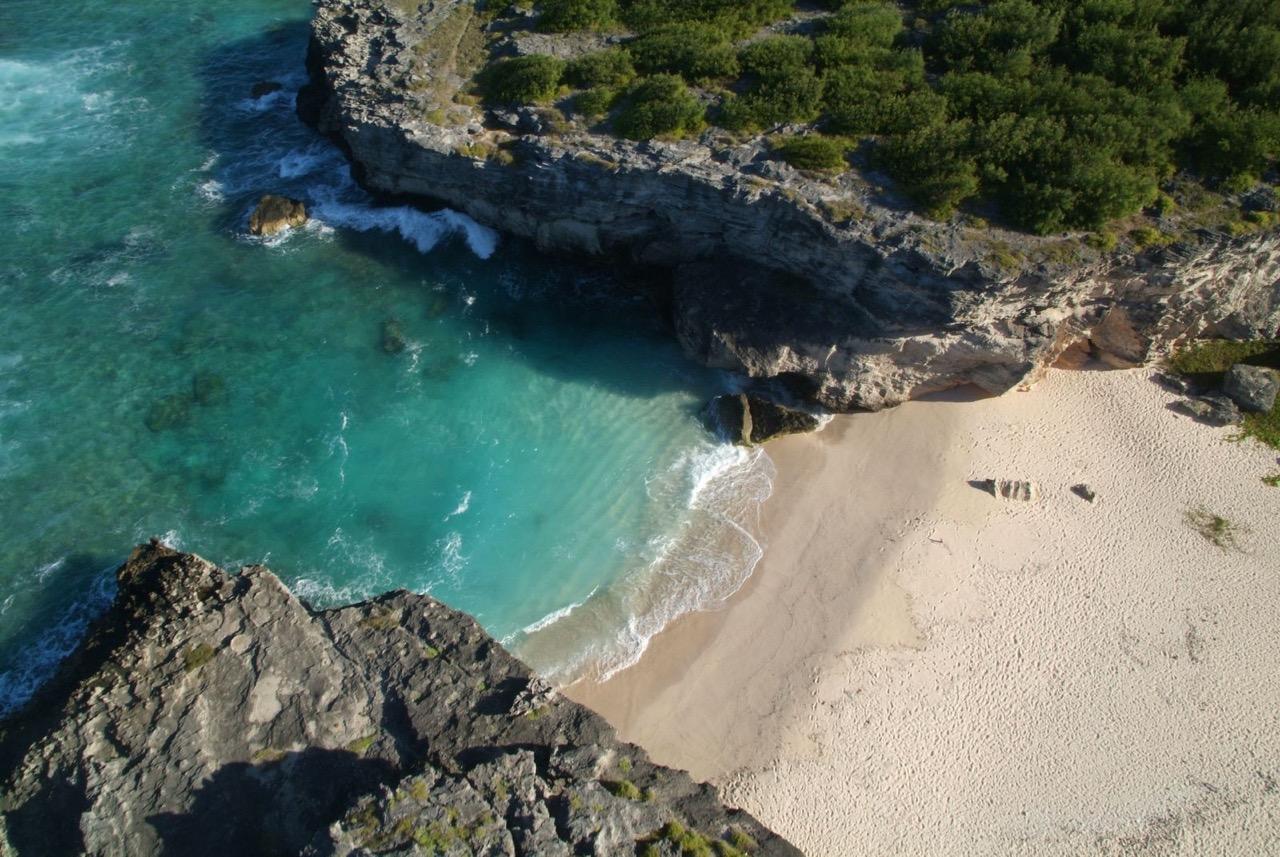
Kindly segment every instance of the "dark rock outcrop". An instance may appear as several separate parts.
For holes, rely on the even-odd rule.
[[[1271,335],[1280,323],[1280,233],[1273,229],[1237,236],[1194,223],[1161,222],[1171,241],[1147,249],[1125,242],[1116,250],[1095,250],[1079,235],[1036,237],[979,224],[938,223],[919,217],[871,177],[850,173],[833,179],[807,175],[771,158],[762,139],[739,140],[710,131],[698,140],[629,142],[598,133],[553,109],[487,110],[465,91],[482,51],[463,52],[458,45],[489,42],[495,52],[577,52],[588,48],[544,35],[508,34],[464,0],[405,5],[379,0],[318,0],[308,64],[313,80],[299,97],[299,113],[349,151],[361,182],[374,191],[449,205],[492,227],[531,239],[546,250],[617,256],[677,270],[674,315],[681,340],[695,357],[758,378],[802,378],[806,396],[829,410],[882,407],[969,382],[997,394],[1034,380],[1072,343],[1087,342],[1093,357],[1119,367],[1147,362],[1168,343],[1191,336],[1243,338]]]
[[[1225,396],[1215,392],[1199,396],[1194,396],[1176,401],[1170,407],[1185,414],[1204,424],[1215,427],[1220,427],[1239,424],[1242,420],[1242,415],[1236,404]]]
[[[761,444],[771,439],[785,435],[815,431],[821,426],[819,418],[809,413],[784,406],[774,401],[753,395],[739,394],[717,396],[708,406],[708,415],[713,426],[722,431],[734,442],[748,446]]]
[[[250,95],[254,99],[259,99],[276,92],[283,90],[283,84],[276,81],[259,81],[252,86]]]
[[[1236,363],[1226,374],[1223,383],[1223,393],[1244,411],[1255,412],[1269,412],[1275,405],[1277,397],[1280,392],[1280,374],[1269,368]]]
[[[249,226],[250,232],[255,235],[268,237],[288,228],[300,226],[306,223],[308,218],[305,206],[302,202],[274,194],[267,194],[262,197],[250,217]]]
[[[248,855],[389,853],[514,855],[631,854],[672,819],[713,838],[745,834],[759,843],[757,854],[799,854],[747,814],[723,807],[713,788],[651,763],[641,749],[620,743],[599,715],[551,693],[470,618],[426,597],[399,591],[359,605],[313,613],[263,567],[228,575],[199,557],[154,544],[138,548],[119,571],[117,600],[47,686],[22,711],[0,725],[0,853],[21,855]]]

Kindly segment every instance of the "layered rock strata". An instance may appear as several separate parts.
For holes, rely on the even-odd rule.
[[[799,854],[745,813],[723,807],[713,788],[651,762],[641,749],[618,742],[608,724],[590,710],[555,695],[468,617],[426,596],[395,592],[366,603],[314,613],[264,568],[228,574],[200,558],[153,544],[138,548],[119,571],[116,601],[41,694],[0,728],[0,853],[22,855],[294,855],[399,854],[570,855],[679,854],[680,842],[695,838],[716,853]]]
[[[480,16],[471,0],[438,0],[422,4],[369,0],[319,0],[308,61],[313,81],[298,100],[302,115],[347,148],[361,180],[372,190],[446,204],[500,230],[534,240],[543,250],[623,257],[677,271],[672,303],[681,340],[692,354],[708,363],[759,378],[783,378],[808,399],[830,409],[881,408],[922,394],[970,383],[996,394],[1031,381],[1071,346],[1121,367],[1146,362],[1172,341],[1189,336],[1253,337],[1273,334],[1280,323],[1280,235],[1271,229],[1239,237],[1186,220],[1166,223],[1168,240],[1148,249],[1094,250],[1079,236],[1033,237],[970,222],[936,223],[915,215],[873,176],[851,172],[835,178],[805,174],[770,158],[764,140],[739,141],[711,130],[699,140],[633,142],[616,139],[545,109],[487,110],[465,91],[480,62],[492,54],[538,51],[570,56],[602,45],[524,32],[532,22],[496,23]]]

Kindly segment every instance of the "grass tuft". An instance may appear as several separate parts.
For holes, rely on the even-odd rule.
[[[1186,523],[1204,538],[1223,550],[1239,550],[1239,536],[1245,531],[1240,526],[1219,515],[1202,508],[1187,511],[1185,518]]]

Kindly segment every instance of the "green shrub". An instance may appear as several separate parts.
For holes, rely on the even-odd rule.
[[[642,32],[673,23],[700,22],[710,25],[729,39],[738,39],[748,36],[763,25],[785,17],[793,11],[795,0],[629,0],[623,12],[623,20],[633,29]]]
[[[575,60],[565,75],[574,88],[619,90],[633,83],[623,54],[629,51],[640,74],[679,74],[692,84],[724,84],[717,120],[729,129],[747,130],[818,121],[831,134],[876,136],[874,159],[912,197],[935,214],[946,213],[966,198],[980,195],[1009,223],[1038,233],[1101,229],[1154,203],[1167,215],[1158,188],[1180,171],[1191,171],[1228,193],[1254,183],[1274,169],[1280,150],[1280,4],[1270,0],[961,0],[823,0],[832,11],[811,35],[758,37],[762,26],[794,12],[794,0],[544,0],[542,25],[555,29],[583,29],[622,23],[640,35],[623,50]],[[494,103],[548,99],[555,91],[554,69],[544,65],[485,72],[483,89]],[[652,122],[634,115],[619,126],[647,132]],[[583,104],[598,111],[607,100],[603,91],[584,97]],[[1241,219],[1230,227],[1239,234],[1261,227]],[[753,42],[738,52],[733,45],[749,36]],[[903,13],[915,16],[908,34]]]
[[[827,22],[827,32],[834,36],[862,46],[886,48],[891,47],[903,29],[902,13],[893,5],[885,2],[865,2],[843,8]]]
[[[762,78],[794,74],[797,70],[806,69],[811,63],[814,47],[812,40],[799,36],[774,36],[750,44],[739,53],[740,64],[743,72],[749,75]]]
[[[614,122],[614,128],[621,136],[633,139],[648,139],[658,136],[680,136],[700,130],[704,121],[705,109],[687,88],[680,76],[659,74],[639,79],[627,92],[622,107]]]
[[[629,53],[619,48],[591,53],[570,61],[565,68],[563,76],[565,82],[579,88],[588,88],[601,86],[616,87],[624,86],[634,79],[636,71]]]
[[[645,74],[666,73],[679,74],[691,83],[703,82],[715,79],[736,77],[740,71],[736,50],[724,34],[710,25],[695,23],[679,23],[656,28],[628,44],[636,69]]]
[[[574,107],[577,112],[587,117],[597,117],[607,114],[617,99],[617,91],[607,87],[594,87],[578,94],[574,99]]]
[[[812,44],[808,39],[795,36],[780,36],[768,38],[747,47],[740,53],[741,64],[748,77],[749,85],[741,97],[726,101],[722,113],[722,121],[729,127],[738,129],[768,127],[784,123],[813,121],[818,116],[822,101],[823,83],[811,64]]]
[[[531,55],[501,60],[487,68],[482,75],[481,84],[486,101],[496,104],[524,104],[548,101],[556,95],[566,64],[561,60],[547,55]]]
[[[948,123],[924,127],[896,137],[886,143],[877,153],[877,161],[895,177],[908,195],[925,208],[930,215],[939,219],[949,217],[960,203],[976,194],[979,189],[976,163],[969,151],[969,127],[964,123]]]
[[[774,150],[785,162],[799,169],[821,171],[843,169],[847,167],[844,144],[834,139],[815,135],[799,137],[790,137],[775,145]]]
[[[538,20],[538,24],[541,29],[552,32],[567,32],[608,26],[618,21],[619,11],[617,0],[543,0],[540,4],[541,15]]]

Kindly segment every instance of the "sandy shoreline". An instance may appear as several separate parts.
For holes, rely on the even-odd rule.
[[[1278,469],[1275,452],[1252,443],[1226,443],[1230,431],[1201,427],[1165,409],[1172,396],[1135,372],[1052,372],[1034,391],[978,401],[920,401],[883,413],[840,418],[819,435],[784,439],[769,448],[780,472],[761,527],[767,551],[754,576],[722,611],[684,616],[652,641],[642,661],[603,684],[574,686],[569,695],[597,709],[659,762],[689,769],[811,853],[1257,853],[1280,838],[1280,546],[1275,533],[1280,494],[1259,478]],[[1187,512],[1203,507],[1241,526],[1238,551],[1218,548],[1186,525]],[[968,479],[1036,479],[1045,495],[1033,505],[1000,501],[969,486]],[[1098,491],[1091,505],[1068,490],[1083,481]]]

